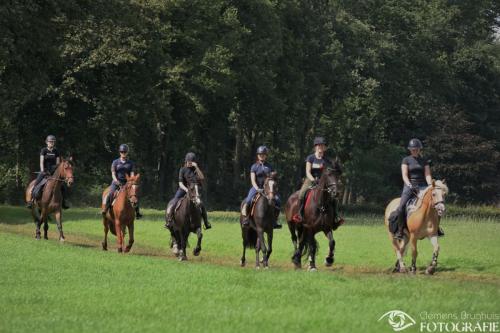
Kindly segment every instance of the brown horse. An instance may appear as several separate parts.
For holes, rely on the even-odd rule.
[[[117,236],[118,252],[124,252],[126,253],[130,251],[134,242],[134,230],[135,208],[138,204],[138,198],[140,174],[132,176],[126,176],[127,182],[116,193],[113,205],[112,206],[103,217],[104,235],[104,239],[102,243],[103,250],[107,251],[107,245],[108,231]],[[109,187],[104,190],[102,197],[102,209],[104,209],[106,198],[109,192]],[[125,248],[124,246],[125,227],[127,227],[129,234],[129,240],[128,244]]]
[[[243,244],[243,252],[240,263],[242,267],[246,265],[246,260],[245,256],[246,248],[254,248],[256,252],[256,269],[260,269],[259,253],[262,251],[263,256],[262,263],[265,268],[269,268],[269,259],[272,252],[273,232],[273,226],[279,214],[279,210],[276,209],[275,194],[278,190],[276,172],[272,172],[266,179],[264,183],[264,194],[257,194],[253,207],[248,208],[254,213],[249,216],[249,223],[244,226],[242,222],[245,217],[240,212],[240,224],[242,232]],[[264,235],[267,234],[267,248]],[[245,200],[240,206],[243,207]]]
[[[170,209],[175,209],[173,225],[169,229],[171,236],[171,246],[173,249],[174,254],[178,256],[179,261],[183,261],[187,260],[186,249],[190,232],[197,234],[197,244],[193,251],[193,256],[198,256],[201,251],[201,244],[203,236],[201,226],[201,203],[202,205],[199,185],[195,184],[189,184],[186,196],[177,203],[178,208],[174,207]],[[173,202],[173,198],[167,205],[166,212]]]
[[[445,210],[444,202],[448,189],[444,181],[432,181],[432,185],[428,187],[420,195],[416,206],[418,207],[408,218],[407,227],[404,231],[404,238],[401,240],[394,239],[392,234],[389,229],[389,217],[392,212],[396,210],[399,204],[399,198],[393,199],[386,208],[384,221],[388,231],[397,259],[393,272],[406,272],[403,259],[408,244],[411,244],[412,254],[412,264],[410,270],[411,273],[416,273],[417,241],[426,237],[429,238],[433,247],[433,255],[431,263],[426,269],[426,274],[433,274],[436,270],[439,251],[438,237],[437,235],[441,216],[444,214]]]
[[[294,246],[294,253],[292,261],[297,269],[301,267],[301,257],[309,253],[309,265],[308,269],[311,271],[316,271],[315,258],[317,247],[317,242],[314,234],[323,231],[329,240],[329,252],[325,260],[326,266],[331,266],[334,261],[334,257],[335,241],[333,237],[333,232],[341,225],[343,220],[339,219],[336,212],[337,198],[337,178],[339,174],[335,168],[330,167],[326,167],[322,174],[317,186],[311,189],[309,194],[311,197],[304,210],[304,217],[302,221],[298,223],[294,221],[294,216],[300,211],[299,202],[298,191],[294,193],[289,197],[285,206],[285,212],[288,226],[291,234],[292,242]]]
[[[32,216],[36,225],[36,239],[40,240],[41,236],[40,226],[44,223],[44,239],[48,239],[47,230],[48,232],[48,218],[50,214],[54,214],[59,232],[59,239],[62,243],[65,239],[62,227],[62,212],[61,208],[62,200],[62,195],[61,190],[62,182],[66,183],[69,188],[72,184],[74,179],[73,176],[73,172],[72,157],[66,160],[64,158],[56,167],[56,169],[53,174],[48,179],[44,187],[41,198],[36,200],[32,206],[31,211]],[[25,192],[25,198],[26,202],[30,202],[33,187],[35,180],[33,180],[28,186]]]

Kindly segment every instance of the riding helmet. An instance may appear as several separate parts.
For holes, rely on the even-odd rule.
[[[121,144],[119,147],[119,152],[128,152],[129,150],[129,148],[127,144]]]
[[[260,146],[257,149],[256,153],[259,154],[268,154],[268,148],[264,145]]]
[[[188,152],[185,157],[185,162],[194,162],[196,160],[196,156],[195,153],[191,152]]]
[[[56,137],[53,135],[48,135],[46,139],[47,142],[52,141],[56,142],[54,141],[56,141]]]
[[[410,140],[407,148],[410,149],[419,148],[417,149],[422,149],[423,147],[423,145],[421,141],[417,138],[414,138]]]
[[[314,140],[314,146],[324,144],[322,145],[326,145],[326,140],[322,137],[316,137]]]

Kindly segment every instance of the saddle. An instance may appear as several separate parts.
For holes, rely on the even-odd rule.
[[[406,205],[406,218],[408,219],[412,213],[416,211],[421,206],[423,197],[425,191],[418,191],[417,195],[416,195],[409,200],[408,201]]]
[[[257,193],[252,200],[252,201],[249,208],[250,213],[248,217],[250,217],[249,218],[254,216],[255,210],[256,205],[255,205],[257,201],[262,195],[259,193]]]
[[[312,191],[315,187],[310,187],[312,188],[307,189],[305,193],[303,202],[299,208],[299,212],[292,217],[292,221],[296,223],[298,223],[302,222],[301,214],[303,217],[305,209],[310,205],[312,198]]]

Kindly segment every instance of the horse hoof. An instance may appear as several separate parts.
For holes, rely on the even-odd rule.
[[[308,267],[308,271],[311,272],[316,272],[317,270],[317,268],[315,267],[310,267],[312,266]]]
[[[41,235],[40,234],[36,234],[35,239],[37,240],[41,240]]]
[[[416,269],[412,269],[414,268],[410,269],[409,273],[413,275],[416,275],[416,271],[417,273]]]
[[[48,236],[45,235],[44,238],[46,240],[48,240]]]
[[[178,260],[181,261],[187,261],[188,260],[187,256],[183,255],[180,255]]]
[[[330,267],[332,266],[334,262],[334,258],[332,257],[326,257],[325,260],[325,265],[326,267]]]
[[[127,253],[129,253],[131,249],[130,247],[126,247],[124,252]]]
[[[256,270],[260,270],[261,267],[260,266],[256,266],[255,268]]]
[[[426,272],[425,270],[426,275],[433,275],[435,272],[435,266],[431,266],[427,267]]]
[[[246,264],[245,261],[241,260],[240,262],[240,266],[243,267],[245,267]]]
[[[193,251],[193,255],[195,256],[199,256],[201,251],[201,248],[195,248]]]
[[[179,254],[179,250],[177,246],[177,244],[174,244],[172,248],[172,253],[177,256]]]
[[[62,243],[65,242],[65,238],[64,237],[60,237],[59,241]]]
[[[119,248],[117,249],[118,253],[122,253],[123,252],[122,248]]]
[[[102,245],[102,249],[103,251],[107,251],[107,243],[106,245],[103,241],[101,244]]]
[[[399,273],[407,273],[408,272],[406,268],[403,267],[399,269]]]

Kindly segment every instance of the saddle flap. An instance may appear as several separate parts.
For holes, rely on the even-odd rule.
[[[424,189],[423,191],[419,191],[416,196],[414,196],[409,200],[408,201],[406,205],[406,212],[407,218],[421,206],[423,197],[425,193]]]
[[[176,212],[180,207],[182,203],[185,199],[186,198],[185,196],[183,197],[177,201],[177,202],[174,208],[174,212]]]
[[[249,216],[252,217],[254,216],[255,210],[256,205],[255,204],[257,201],[262,195],[259,193],[257,193],[254,197],[251,203],[251,207],[250,214]]]

